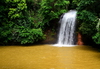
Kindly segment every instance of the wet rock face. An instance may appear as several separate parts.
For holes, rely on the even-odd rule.
[[[82,40],[82,36],[79,32],[78,34],[77,39],[77,45],[84,45],[83,41]]]

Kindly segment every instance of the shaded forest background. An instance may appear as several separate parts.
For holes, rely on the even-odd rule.
[[[49,38],[47,37],[50,37],[51,41],[53,38],[51,38],[57,36],[58,26],[59,26],[58,22],[61,15],[66,12],[72,9],[76,9],[78,11],[77,16],[77,29],[76,33],[79,32],[85,37],[85,42],[87,42],[86,44],[88,44],[88,42],[92,43],[99,45],[100,45],[100,4],[100,0],[0,0],[0,45],[17,44],[33,44],[37,42],[39,43]]]

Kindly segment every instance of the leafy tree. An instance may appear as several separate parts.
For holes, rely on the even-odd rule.
[[[96,27],[97,31],[93,37],[92,37],[96,43],[96,44],[100,44],[100,18]]]
[[[97,41],[100,41],[100,39],[97,38],[100,37],[100,35],[98,35],[99,33],[97,32],[100,32],[100,31],[97,31],[96,28],[98,21],[99,16],[100,18],[100,12],[99,14],[100,10],[97,9],[100,9],[99,1],[100,3],[100,1],[96,0],[81,0],[78,4],[77,11],[78,9],[78,18],[80,25],[79,30],[82,34],[87,35],[87,36],[92,38],[93,36],[93,39],[98,45],[100,42]]]
[[[69,0],[70,2],[69,7],[68,5],[69,10],[72,9],[76,9],[76,8],[80,2],[82,0]]]
[[[27,9],[30,17],[34,18],[32,19],[34,24],[34,28],[41,28],[43,26],[42,19],[43,21],[43,17],[39,12],[41,0],[26,0],[27,5]]]
[[[49,25],[49,22],[54,19],[59,18],[59,16],[67,11],[68,11],[68,9],[69,1],[65,0],[42,0],[41,5],[40,3],[41,7],[40,10],[40,14],[42,14],[43,18],[43,24],[45,25]]]
[[[0,42],[4,43],[7,42],[5,43],[11,42],[18,43],[22,44],[33,43],[44,38],[44,36],[41,28],[35,28],[35,26],[32,20],[34,19],[28,14],[26,0],[5,0],[7,1],[2,1],[5,5],[6,3],[6,8],[3,4],[3,6],[4,7],[0,6],[1,9],[1,7],[4,8],[1,12],[0,10],[1,13],[3,13],[1,16],[4,14],[6,16],[1,18],[5,19],[2,21],[0,19],[1,24],[0,31],[1,31],[0,38],[2,41]]]

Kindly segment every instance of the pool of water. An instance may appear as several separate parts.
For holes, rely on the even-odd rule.
[[[100,52],[97,51],[93,48],[89,46],[82,46],[66,47],[59,47],[47,45],[37,45],[33,46],[0,46],[0,69],[100,69]]]

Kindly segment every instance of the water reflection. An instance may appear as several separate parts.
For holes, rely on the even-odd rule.
[[[25,47],[19,46],[8,46],[2,47],[1,45],[0,50],[0,69],[100,69],[100,52],[95,51],[95,49],[88,46],[83,46],[67,47],[58,47],[46,45],[40,45],[36,46],[29,46]]]

